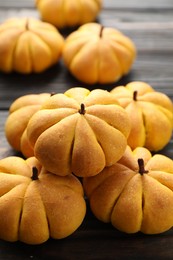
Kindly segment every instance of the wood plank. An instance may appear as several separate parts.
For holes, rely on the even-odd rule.
[[[13,101],[18,97],[29,93],[54,92],[58,93],[63,92],[69,88],[76,86],[84,86],[90,89],[99,88],[110,90],[115,86],[123,84],[127,84],[128,82],[137,80],[146,82],[150,84],[158,91],[160,91],[166,94],[173,99],[173,75],[172,70],[173,52],[164,53],[160,52],[151,52],[139,51],[137,58],[128,75],[123,77],[120,81],[113,83],[115,84],[94,85],[90,86],[86,84],[82,83],[78,81],[72,76],[71,76],[67,70],[61,62],[57,65],[51,68],[43,73],[39,74],[23,75],[15,73],[9,74],[4,74],[0,73],[0,109],[8,109],[12,101]]]
[[[12,101],[16,99],[16,98],[25,94],[47,92],[62,92],[71,87],[84,85],[91,89],[98,87],[110,90],[114,86],[120,84],[125,84],[130,81],[137,80],[146,81],[159,91],[162,91],[172,98],[173,94],[172,88],[173,76],[172,70],[173,58],[173,19],[165,22],[162,21],[158,22],[150,20],[150,22],[143,19],[143,20],[139,22],[139,14],[138,19],[132,18],[136,16],[134,12],[130,13],[128,10],[129,18],[129,22],[125,21],[121,18],[122,21],[117,21],[113,16],[113,12],[110,12],[110,18],[108,14],[109,12],[104,10],[101,16],[100,21],[106,26],[110,26],[118,29],[133,40],[137,48],[137,58],[129,74],[125,76],[119,81],[109,85],[98,85],[88,86],[78,81],[68,73],[67,69],[65,68],[62,60],[56,65],[43,73],[36,75],[21,75],[16,73],[8,74],[0,73],[0,109],[8,109]],[[22,9],[17,10],[13,9],[5,11],[7,12],[0,11],[0,20],[3,16],[12,17],[15,13],[18,16],[29,16],[31,15],[37,17],[38,13],[34,10]],[[62,35],[66,36],[66,32]]]
[[[123,9],[103,9],[100,13],[98,17],[102,20],[104,20],[108,23],[113,21],[116,23],[125,22],[123,23],[137,22],[141,22],[161,23],[171,22],[172,20],[173,6],[169,8],[162,10],[154,10],[150,9],[148,10],[141,8],[143,9],[135,9],[131,8]],[[149,29],[151,27],[145,27]]]
[[[0,7],[7,8],[11,8],[15,7],[16,8],[20,8],[24,7],[27,8],[31,8],[35,7],[35,0],[16,0],[18,1],[10,0],[0,0]]]
[[[137,47],[138,53],[137,57],[129,74],[125,76],[119,81],[112,84],[98,85],[89,86],[78,81],[73,77],[69,73],[65,67],[62,60],[57,64],[43,73],[39,74],[23,75],[15,73],[8,74],[0,73],[0,159],[12,155],[21,156],[21,154],[13,150],[8,143],[5,136],[4,129],[5,122],[7,118],[9,106],[17,97],[31,93],[56,92],[63,92],[70,87],[81,86],[93,89],[98,87],[110,90],[117,85],[124,85],[133,80],[141,80],[147,82],[158,91],[165,93],[173,100],[173,0],[147,0],[143,1],[135,0],[123,0],[119,1],[111,0],[103,0],[103,9],[100,13],[97,20],[105,26],[114,27],[120,30],[134,41]],[[11,243],[0,240],[0,259],[13,259],[17,260],[30,259],[72,259],[79,260],[83,258],[88,260],[97,259],[101,260],[110,259],[110,260],[117,259],[150,259],[154,258],[161,259],[172,259],[173,251],[172,243],[173,241],[173,229],[161,234],[150,236],[144,235],[140,233],[134,234],[126,234],[118,231],[109,224],[102,223],[93,216],[86,198],[87,206],[87,214],[82,224],[79,229],[66,239],[58,240],[50,239],[42,245],[32,246],[19,242]],[[0,0],[0,23],[9,18],[14,16],[21,17],[28,16],[39,18],[39,12],[35,9],[34,0]],[[173,135],[170,141],[159,153],[163,154],[173,159]],[[71,30],[61,30],[62,33],[65,37]]]
[[[156,9],[162,9],[162,10],[171,8],[173,7],[173,3],[172,0],[147,0],[143,1],[135,0],[123,0],[119,1],[111,0],[103,0],[103,4],[104,8],[108,8],[112,9],[113,8],[118,9],[122,8],[123,9],[143,9],[147,10]]]
[[[67,239],[57,240],[51,239],[42,245],[34,246],[27,245],[19,242],[9,243],[1,240],[1,250],[0,255],[2,259],[13,259],[17,260],[38,259],[56,259],[65,260],[63,259],[72,260],[81,260],[81,258],[89,260],[97,259],[102,260],[109,259],[107,260],[122,259],[141,259],[150,259],[154,258],[166,260],[167,259],[172,259],[173,249],[169,244],[173,244],[173,231],[171,230],[162,235],[148,236],[143,235],[140,233],[136,235],[132,235],[124,234],[111,227],[109,224],[101,223],[89,216],[90,212],[87,213],[88,220],[84,221],[80,229]]]
[[[135,0],[123,0],[119,1],[111,0],[103,0],[103,6],[106,10],[106,8],[113,9],[113,8],[117,9],[122,8],[127,9],[131,8],[136,9],[136,8],[149,9],[163,9],[168,8],[168,9],[173,6],[172,0],[147,0],[143,1]],[[23,7],[31,8],[35,6],[35,0],[24,0],[26,1],[20,0],[15,1],[13,0],[9,0],[3,1],[5,0],[0,0],[0,6],[9,8],[14,7],[22,8]]]
[[[170,22],[172,21],[173,5],[173,3],[168,9],[160,10],[156,11],[151,9],[147,10],[143,9],[137,10],[133,8],[132,9],[126,8],[128,9],[117,9],[111,8],[110,10],[108,9],[102,9],[98,16],[97,22],[101,22],[105,20],[106,24],[111,25],[113,21],[113,23],[117,23],[122,22],[126,23],[135,22],[146,22],[159,23],[164,22],[162,23]],[[40,14],[38,10],[34,7],[30,8],[24,7],[26,6],[22,7],[19,8],[11,6],[9,8],[5,8],[0,4],[0,23],[9,18],[14,16],[21,17],[25,16],[27,11],[27,15],[32,17],[39,18],[40,18]],[[145,28],[149,28],[151,27],[147,27]]]
[[[14,243],[1,242],[1,255],[2,259],[13,259],[17,260],[36,259],[56,259],[65,260],[63,259],[72,260],[81,260],[81,255],[85,259],[90,260],[97,259],[101,260],[128,259],[139,259],[142,255],[142,259],[150,259],[154,258],[166,260],[171,259],[173,252],[173,248],[169,248],[168,241],[171,245],[173,242],[172,230],[163,235],[147,236],[141,234],[135,235],[131,235],[123,234],[112,228],[103,229],[104,224],[102,224],[102,230],[92,229],[88,229],[91,227],[91,223],[98,226],[98,221],[93,221],[89,223],[84,224],[80,231],[73,234],[70,238],[61,240],[55,240],[51,239],[43,245],[33,246],[23,244],[18,242]],[[84,256],[83,252],[87,252]]]

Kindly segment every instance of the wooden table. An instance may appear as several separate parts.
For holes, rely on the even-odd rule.
[[[99,88],[110,90],[114,87],[121,84],[125,84],[131,81],[138,80],[147,82],[156,90],[165,93],[173,100],[173,0],[148,0],[142,1],[136,0],[122,1],[114,0],[104,0],[103,9],[99,15],[98,22],[106,26],[114,27],[120,30],[132,39],[136,45],[138,52],[137,58],[129,74],[121,79],[120,81],[110,85],[99,85],[89,86],[82,84],[73,78],[67,71],[61,62],[43,73],[38,75],[30,75],[26,76],[15,73],[7,75],[0,73],[0,159],[10,155],[19,155],[9,146],[4,134],[4,124],[7,117],[10,104],[18,97],[30,93],[55,92],[63,92],[71,87],[78,86],[86,87],[90,89]],[[79,229],[66,239],[60,240],[55,240],[51,239],[42,245],[32,246],[18,242],[10,243],[4,241],[0,241],[0,259],[6,260],[9,259],[56,259],[60,260],[75,259],[101,259],[105,260],[112,259],[148,259],[152,258],[163,259],[173,259],[173,229],[162,234],[146,236],[141,233],[130,235],[115,230],[111,225],[102,223],[93,216],[88,207],[87,214],[84,221]],[[0,23],[9,17],[18,16],[18,17],[29,16],[39,18],[39,14],[34,5],[34,0],[0,0]],[[170,142],[160,153],[164,154],[173,159],[173,138]]]

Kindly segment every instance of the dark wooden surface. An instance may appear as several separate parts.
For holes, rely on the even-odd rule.
[[[18,97],[29,93],[54,92],[63,92],[71,87],[80,86],[92,89],[97,87],[109,90],[118,85],[127,83],[134,80],[140,80],[149,83],[153,88],[166,94],[173,100],[173,0],[147,0],[143,1],[135,0],[105,0],[97,21],[106,26],[114,27],[120,30],[132,39],[136,45],[138,52],[137,58],[130,73],[119,81],[111,85],[101,85],[88,86],[81,83],[74,79],[67,71],[61,61],[56,65],[40,75],[31,75],[25,76],[14,73],[7,75],[0,73],[0,158],[12,155],[18,155],[8,144],[5,138],[4,131],[4,123],[8,115],[8,109],[11,103]],[[111,225],[102,223],[93,216],[88,207],[87,214],[84,221],[79,229],[66,239],[60,240],[55,240],[51,239],[42,245],[34,246],[30,246],[19,242],[11,243],[0,241],[0,259],[60,259],[64,260],[71,259],[101,259],[105,260],[112,259],[149,259],[153,258],[162,259],[173,259],[173,228],[163,234],[147,236],[139,233],[130,235],[115,230]],[[18,16],[18,17],[29,16],[39,18],[39,14],[34,5],[34,0],[0,0],[0,23],[9,17]],[[160,153],[164,154],[173,159],[173,139]],[[65,37],[71,30],[65,30],[62,33]]]

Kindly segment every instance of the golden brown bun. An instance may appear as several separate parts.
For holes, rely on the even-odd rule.
[[[58,28],[70,27],[79,26],[79,25],[94,21],[96,17],[100,11],[102,7],[102,0],[85,0],[81,1],[75,0],[71,1],[67,0],[35,0],[36,6],[43,20],[48,22],[54,25]]]
[[[133,152],[128,146],[121,160],[110,167],[106,167],[99,175],[92,177],[83,179],[83,187],[89,199],[91,209],[96,217],[103,222],[111,222],[114,227],[126,233],[134,233],[140,231],[147,234],[154,234],[161,233],[170,229],[173,225],[173,160],[163,155],[157,154],[153,156],[151,154],[146,148],[140,147],[136,148]],[[142,160],[142,164],[139,168],[138,159]]]
[[[114,88],[111,92],[118,100],[121,106],[126,110],[128,114],[131,119],[131,130],[130,134],[128,138],[128,145],[133,149],[139,146],[143,146],[152,151],[157,151],[163,149],[167,145],[170,140],[172,135],[173,125],[173,104],[169,97],[163,93],[155,91],[151,86],[144,82],[135,81],[130,83],[125,86],[119,86]]]
[[[16,99],[11,105],[9,109],[9,114],[6,120],[5,125],[5,134],[8,141],[11,146],[16,150],[22,152],[22,153],[25,157],[29,157],[34,155],[34,153],[33,149],[28,141],[27,135],[26,132],[26,128],[30,118],[32,117],[34,113],[38,111],[40,109],[41,105],[50,95],[49,93],[43,93],[39,94],[30,94],[22,96]]]
[[[29,244],[39,244],[45,242],[50,237],[56,239],[60,239],[68,236],[74,232],[79,227],[83,220],[86,212],[86,204],[83,195],[83,189],[79,180],[73,175],[69,175],[65,177],[60,177],[47,172],[34,157],[29,158],[26,161],[18,157],[8,157],[0,160],[0,238],[9,241],[15,241],[19,240]],[[36,167],[38,171],[38,180],[37,177],[37,171],[32,169]]]
[[[63,50],[63,59],[66,66],[73,76],[77,78],[80,81],[89,84],[101,83],[100,84],[112,83],[119,80],[121,77],[129,72],[136,57],[136,49],[134,43],[127,37],[119,31],[113,28],[104,27],[97,23],[90,23],[83,25],[73,32],[66,38]]]
[[[72,172],[76,175],[82,177],[95,175],[101,171],[106,166],[111,165],[121,158],[125,150],[127,143],[127,138],[130,131],[130,121],[124,109],[118,105],[117,100],[108,91],[96,89],[90,92],[90,91],[84,88],[71,88],[63,94],[57,94],[52,96],[43,104],[41,109],[31,118],[27,127],[28,138],[34,150],[35,155],[45,168],[49,170],[50,172],[64,176]]]
[[[51,66],[58,62],[61,56],[64,40],[63,36],[58,32],[56,28],[52,25],[33,18],[18,18],[14,17],[5,21],[0,26],[0,70],[7,73],[14,71],[25,74],[34,73],[40,73],[47,69]]]

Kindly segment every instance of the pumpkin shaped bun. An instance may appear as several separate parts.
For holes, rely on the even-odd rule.
[[[102,0],[81,0],[83,1],[75,0],[35,0],[36,6],[40,13],[43,20],[48,22],[54,25],[58,28],[70,27],[79,26],[79,25],[94,21],[96,17],[100,11],[102,6]]]
[[[83,185],[85,192],[89,199],[91,209],[96,217],[103,222],[111,222],[113,226],[121,231],[128,233],[135,233],[139,231],[148,234],[155,234],[164,232],[172,228],[173,224],[173,160],[161,154],[156,154],[152,156],[149,150],[143,147],[139,147],[132,151],[130,147],[127,146],[126,152],[120,160],[111,167],[107,167],[100,173],[96,176],[88,178],[84,178]]]
[[[0,238],[7,241],[13,242],[18,240],[28,244],[41,244],[50,238],[59,239],[64,238],[72,234],[81,224],[84,218],[86,211],[86,204],[83,195],[83,189],[79,180],[72,174],[65,177],[56,176],[46,171],[33,156],[26,160],[19,157],[7,157],[1,160],[0,161]]]
[[[22,96],[16,99],[11,105],[9,109],[9,114],[6,120],[5,125],[5,133],[7,140],[12,147],[17,151],[22,152],[22,154],[26,157],[30,157],[34,155],[34,152],[28,140],[26,132],[26,128],[30,118],[32,117],[34,113],[38,111],[40,109],[41,105],[50,95],[49,93],[43,93],[39,94],[30,94]]]
[[[129,83],[125,86],[119,86],[114,88],[111,92],[118,100],[121,106],[126,110],[129,115],[131,119],[131,130],[130,134],[128,138],[128,145],[133,149],[139,146],[144,146],[148,149],[152,151],[157,151],[163,149],[167,145],[171,138],[173,127],[173,104],[171,100],[168,96],[163,93],[155,91],[150,85],[144,82],[135,81]]]
[[[133,42],[129,38],[119,31],[113,28],[104,27],[100,24],[96,23],[89,23],[79,27],[76,31],[73,32],[66,38],[63,50],[63,59],[66,66],[72,75],[80,81],[89,84],[93,84],[98,83],[103,84],[108,83],[112,83],[119,80],[121,77],[129,72],[136,56],[136,48]]]
[[[42,105],[41,109],[32,116],[27,126],[27,133],[29,141],[34,150],[34,153],[36,157],[46,169],[55,174],[65,175],[72,172],[79,177],[95,175],[106,166],[110,165],[119,160],[125,151],[127,143],[127,137],[130,131],[130,120],[125,110],[118,104],[116,99],[108,91],[96,89],[91,91],[85,88],[76,87],[68,90],[63,94],[56,94],[47,99]]]
[[[33,18],[10,18],[0,25],[0,70],[7,73],[14,71],[25,74],[34,73],[39,73],[45,70],[59,61],[61,55],[64,42],[64,39],[54,26],[50,24],[43,22]]]

